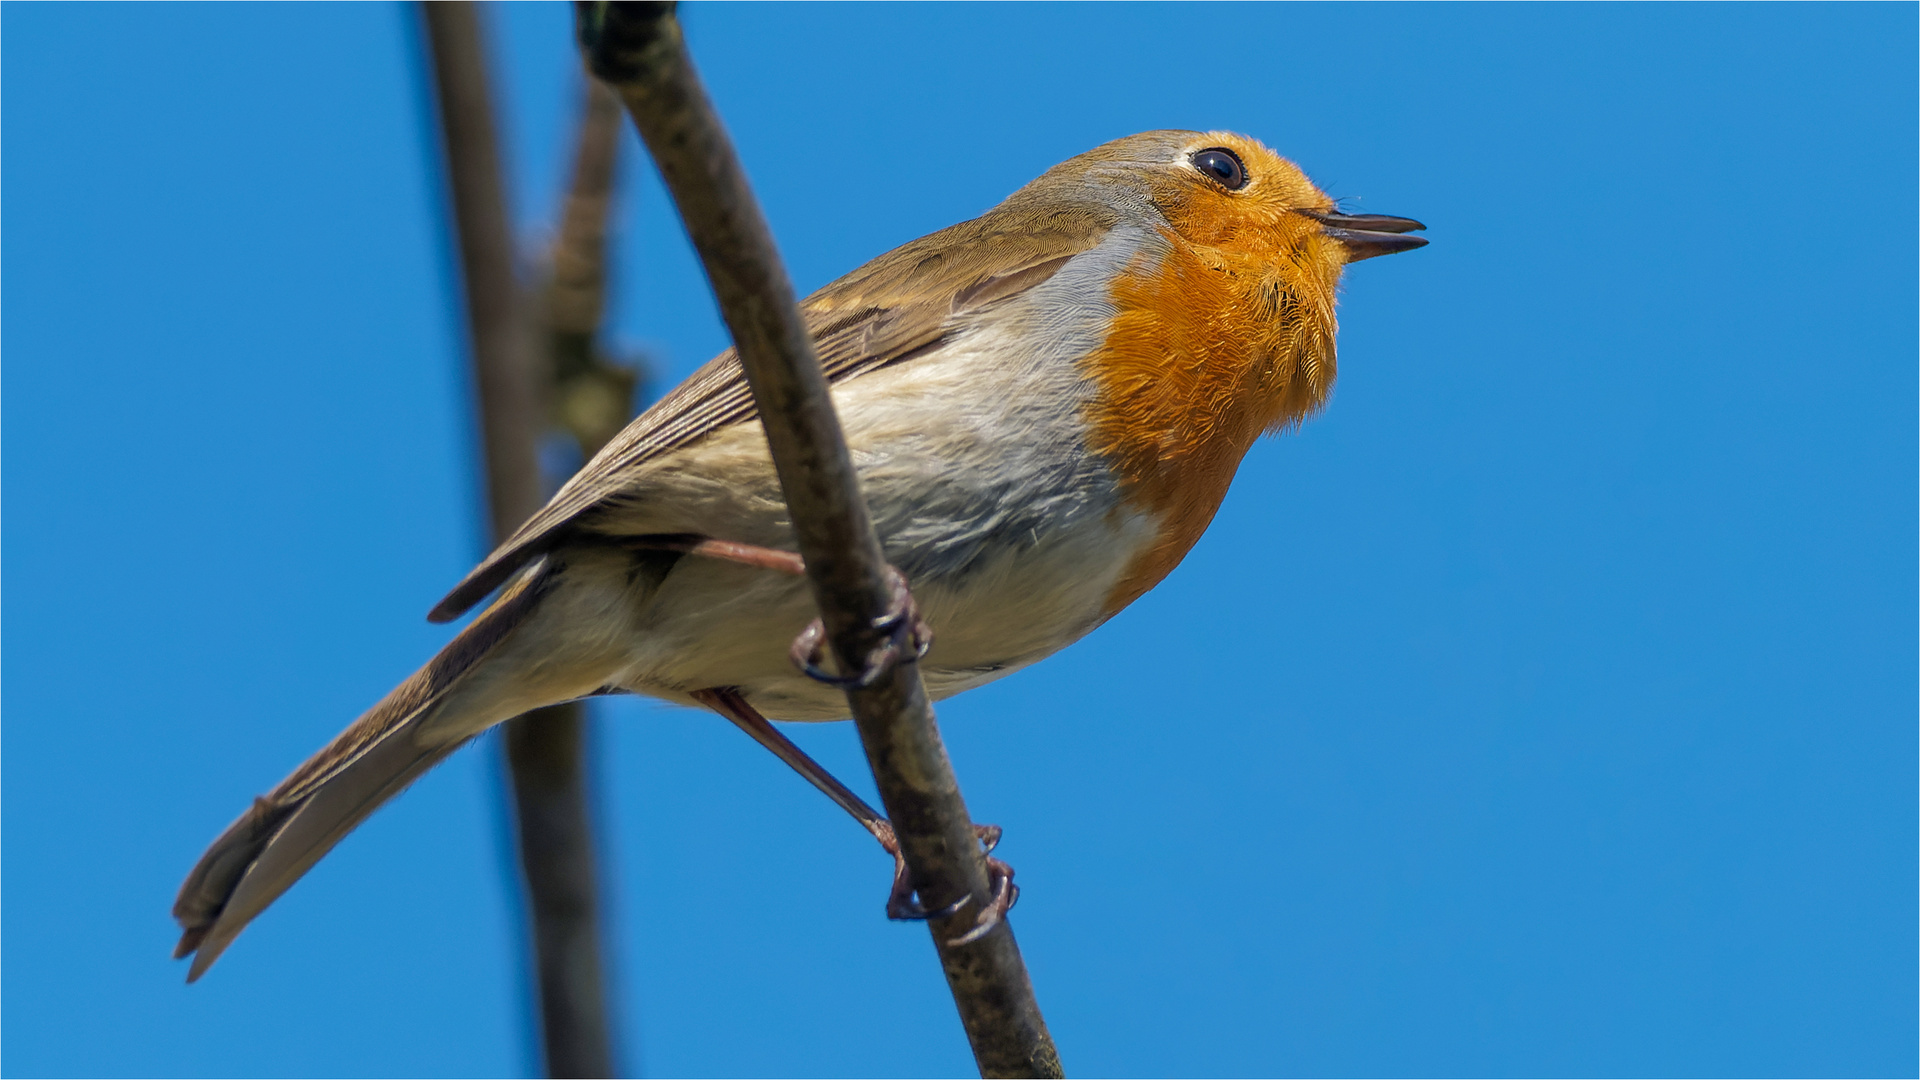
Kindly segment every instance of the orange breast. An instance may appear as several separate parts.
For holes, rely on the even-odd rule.
[[[1105,344],[1083,361],[1100,388],[1089,408],[1093,443],[1119,471],[1127,503],[1159,519],[1159,535],[1129,566],[1108,597],[1106,615],[1114,614],[1163,579],[1193,546],[1213,518],[1246,451],[1261,433],[1297,422],[1324,402],[1335,375],[1333,299],[1341,262],[1310,223],[1262,221],[1261,228],[1227,230],[1218,244],[1199,244],[1167,231],[1171,252],[1155,266],[1142,261],[1117,277],[1111,289],[1117,312]]]

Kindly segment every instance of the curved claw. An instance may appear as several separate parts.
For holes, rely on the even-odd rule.
[[[994,886],[993,900],[983,908],[973,928],[958,937],[949,939],[947,945],[956,947],[970,944],[980,939],[1003,921],[1006,913],[1017,901],[1020,889],[1013,883],[1014,869],[1002,860],[989,858],[987,862],[990,877]]]
[[[898,921],[909,921],[948,917],[958,912],[972,897],[971,893],[965,894],[951,904],[937,910],[928,910],[915,898],[910,876],[904,857],[897,851],[897,844],[893,852],[895,860],[895,873],[886,908],[887,918]]]

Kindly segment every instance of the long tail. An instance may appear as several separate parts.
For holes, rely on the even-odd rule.
[[[539,606],[555,579],[544,566],[526,575],[429,662],[255,804],[214,841],[182,885],[172,912],[183,929],[174,957],[194,956],[187,981],[198,980],[244,928],[362,820],[477,733],[506,716],[449,717],[448,711],[480,712],[500,696],[492,693],[453,693],[465,683],[497,681],[470,678]]]

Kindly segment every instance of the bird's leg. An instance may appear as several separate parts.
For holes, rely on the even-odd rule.
[[[723,687],[694,691],[691,697],[727,718],[819,789],[869,831],[895,862],[894,877],[886,908],[888,918],[901,920],[943,917],[957,911],[971,896],[966,896],[939,911],[929,911],[916,901],[910,874],[892,824],[780,732],[735,689]],[[962,944],[975,940],[996,924],[1016,899],[1019,889],[1012,884],[1013,869],[1005,863],[988,855],[988,869],[996,891],[973,929],[953,943]],[[975,825],[975,833],[990,854],[1001,838],[1001,828],[993,825]]]
[[[902,920],[941,917],[954,913],[972,897],[969,893],[940,911],[929,912],[915,898],[910,873],[892,824],[784,736],[733,687],[716,687],[696,691],[690,696],[736,724],[850,814],[895,859],[894,877],[886,908],[888,918]],[[675,551],[800,576],[806,571],[799,554],[759,546],[693,535],[643,537],[631,542],[633,547]],[[955,945],[969,944],[991,930],[1018,898],[1019,888],[1013,882],[1013,867],[991,855],[1003,832],[997,825],[974,825],[974,829],[987,854],[987,868],[994,893],[971,930],[950,942]],[[903,581],[895,574],[897,591],[902,594],[902,621],[911,632],[915,650],[923,654],[931,636],[912,609]],[[805,670],[812,667],[811,654],[825,634],[816,619],[796,642],[795,655]]]
[[[910,876],[893,829],[887,820],[778,730],[733,688],[713,688],[695,692],[690,696],[728,719],[806,779],[866,828],[895,861],[894,879],[887,904],[888,918],[901,919],[927,918],[929,914],[913,898]]]
[[[639,549],[673,551],[801,576],[805,573],[804,563],[797,553],[689,534],[685,535],[649,535],[626,541],[626,546]]]
[[[733,688],[713,688],[695,691],[691,695],[695,700],[727,718],[810,782],[852,816],[884,846],[897,846],[888,821],[779,731]]]

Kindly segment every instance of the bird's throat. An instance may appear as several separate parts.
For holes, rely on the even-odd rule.
[[[1203,533],[1223,499],[1241,459],[1261,433],[1298,423],[1325,402],[1335,375],[1333,300],[1339,265],[1326,259],[1304,232],[1300,237],[1271,232],[1271,243],[1250,242],[1244,233],[1230,246],[1199,246],[1166,232],[1169,250],[1156,264],[1144,258],[1115,278],[1112,291],[1116,314],[1104,344],[1083,362],[1099,389],[1088,409],[1092,443],[1119,474],[1127,502],[1160,522],[1158,539],[1136,557],[1109,595],[1108,614],[1118,611],[1166,577]]]

